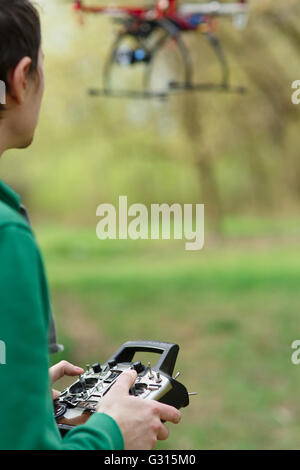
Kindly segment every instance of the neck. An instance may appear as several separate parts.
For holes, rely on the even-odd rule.
[[[6,145],[4,145],[3,139],[1,131],[0,132],[0,159],[2,155],[6,149]]]
[[[1,158],[3,153],[5,152],[6,148],[5,144],[4,146],[2,140],[1,131],[0,133],[0,158]]]

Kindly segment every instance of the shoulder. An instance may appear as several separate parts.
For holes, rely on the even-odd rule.
[[[0,250],[1,268],[6,266],[5,270],[6,274],[11,271],[13,272],[17,269],[22,270],[21,266],[27,265],[28,269],[32,270],[36,269],[35,266],[40,267],[41,262],[40,253],[33,234],[29,226],[24,223],[17,220],[9,220],[0,220]],[[4,269],[0,269],[2,275]]]
[[[30,226],[24,217],[8,205],[1,201],[0,202],[0,250],[2,257],[12,256],[12,252],[16,256],[24,255],[26,251],[37,251],[37,247],[35,239]]]
[[[1,201],[0,202],[0,258],[4,264],[4,260],[10,261],[9,264],[13,267],[10,260],[26,260],[32,262],[35,257],[36,261],[39,257],[39,250],[31,228],[26,219],[13,208]]]
[[[2,201],[0,201],[0,229],[10,225],[18,226],[21,228],[26,229],[30,232],[31,231],[28,223],[24,217],[15,210],[8,205],[6,204]]]

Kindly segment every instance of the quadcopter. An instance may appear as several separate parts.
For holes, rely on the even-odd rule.
[[[216,21],[218,17],[232,17],[236,26],[241,29],[247,25],[248,7],[247,0],[240,0],[234,3],[223,3],[216,1],[211,1],[207,3],[195,3],[178,5],[176,0],[159,0],[152,6],[147,7],[107,6],[89,6],[78,0],[74,0],[73,5],[74,11],[79,15],[82,23],[84,14],[100,14],[110,16],[120,26],[115,40],[110,51],[103,70],[103,89],[91,88],[89,94],[95,96],[100,95],[114,97],[141,98],[157,98],[164,99],[176,91],[219,91],[243,93],[246,88],[230,86],[229,66],[221,42],[216,35],[217,25]],[[212,48],[221,67],[221,78],[219,83],[194,83],[193,74],[193,67],[190,53],[182,38],[183,33],[200,32],[208,41]],[[154,90],[150,87],[153,74],[153,66],[156,58],[161,49],[169,43],[177,50],[182,64],[182,80],[176,81],[169,81],[164,89]],[[113,73],[115,66],[122,67],[139,67],[143,65],[142,90],[118,89],[113,84]],[[130,45],[126,44],[130,39]]]

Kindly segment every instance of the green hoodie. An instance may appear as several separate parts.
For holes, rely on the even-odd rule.
[[[19,449],[104,450],[118,450],[124,448],[123,436],[116,422],[109,415],[96,413],[84,424],[73,429],[62,439],[55,423],[49,376],[48,337],[50,307],[47,282],[41,256],[29,224],[20,213],[21,198],[10,188],[0,181],[0,352],[0,388],[1,392],[0,411],[1,422],[0,433],[0,449],[9,450]]]

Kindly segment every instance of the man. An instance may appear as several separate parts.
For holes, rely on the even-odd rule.
[[[53,383],[64,375],[77,376],[83,370],[64,361],[48,370],[48,341],[51,318],[47,283],[41,257],[19,196],[1,181],[0,186],[0,338],[6,348],[6,365],[0,364],[0,388],[1,392],[0,411],[1,420],[0,437],[0,449],[152,449],[158,439],[167,439],[169,432],[163,421],[178,423],[180,419],[180,412],[174,408],[157,402],[144,400],[129,395],[129,389],[136,379],[136,371],[130,371],[123,373],[99,406],[97,411],[86,424],[76,427],[62,440],[55,422],[49,376]],[[44,89],[43,62],[39,15],[29,0],[0,0],[0,80],[6,84],[6,104],[0,106],[0,155],[10,148],[25,148],[31,144],[38,121],[41,102]]]

